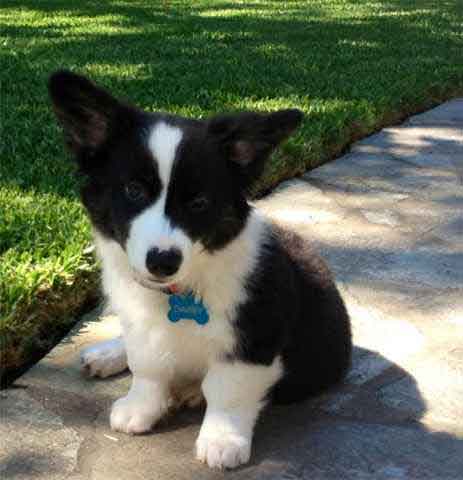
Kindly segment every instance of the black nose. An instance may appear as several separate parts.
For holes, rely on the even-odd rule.
[[[150,273],[156,276],[170,276],[177,272],[182,260],[182,253],[177,249],[165,250],[161,251],[157,248],[153,248],[148,251],[146,259],[146,267]]]

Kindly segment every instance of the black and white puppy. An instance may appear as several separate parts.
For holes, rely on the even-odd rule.
[[[82,353],[84,362],[92,373],[107,376],[129,367],[133,375],[130,391],[113,405],[110,418],[112,429],[129,433],[148,432],[166,412],[175,393],[199,385],[208,406],[196,445],[197,458],[215,468],[232,468],[249,461],[254,424],[261,410],[270,401],[286,403],[305,399],[340,381],[349,367],[351,355],[350,322],[343,302],[326,265],[299,236],[271,223],[248,204],[246,194],[261,173],[268,155],[300,124],[303,115],[297,110],[284,110],[269,114],[245,113],[194,120],[161,113],[148,113],[123,103],[82,76],[64,71],[53,74],[48,85],[56,114],[85,181],[80,195],[93,224],[96,246],[102,262],[103,288],[122,325],[123,337],[92,347]],[[179,318],[172,318],[173,295],[182,302],[189,295],[193,302],[180,308]],[[195,319],[195,308],[204,316]]]

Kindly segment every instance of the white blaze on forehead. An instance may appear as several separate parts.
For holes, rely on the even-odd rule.
[[[182,139],[183,134],[181,129],[162,122],[155,124],[149,135],[148,145],[158,166],[159,175],[163,186],[163,190],[166,189],[169,183],[173,162],[174,162],[177,149]]]
[[[135,270],[144,275],[149,275],[146,266],[146,257],[149,250],[155,247],[161,250],[168,250],[175,247],[181,250],[184,260],[188,258],[191,241],[180,228],[173,228],[165,212],[166,197],[172,169],[178,147],[184,134],[181,129],[161,121],[153,126],[148,138],[148,145],[158,169],[158,173],[162,184],[160,195],[153,204],[149,206],[132,220],[127,241],[126,248],[130,264]],[[182,266],[178,273],[181,274]]]

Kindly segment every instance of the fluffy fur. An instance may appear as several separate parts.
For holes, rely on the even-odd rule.
[[[350,324],[345,308],[326,265],[299,236],[271,223],[247,204],[246,193],[259,176],[270,153],[299,125],[302,115],[298,110],[285,110],[269,114],[248,113],[218,116],[201,122],[160,113],[147,113],[122,103],[85,78],[68,72],[58,72],[50,78],[49,89],[56,114],[83,177],[82,199],[93,225],[96,244],[103,268],[103,288],[122,325],[123,337],[94,346],[82,352],[82,363],[91,375],[109,376],[129,366],[134,378],[129,393],[114,403],[110,420],[113,429],[129,433],[149,431],[175,401],[197,404],[195,385],[199,386],[208,406],[196,445],[197,458],[215,468],[232,468],[249,461],[254,424],[262,408],[271,400],[285,404],[318,393],[341,380],[349,367],[351,354]],[[182,291],[191,290],[207,307],[211,321],[201,327],[192,321],[168,322],[168,297],[165,290],[174,287]]]

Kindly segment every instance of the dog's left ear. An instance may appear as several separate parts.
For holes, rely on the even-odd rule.
[[[303,115],[301,111],[296,109],[279,110],[271,114],[245,113],[213,117],[208,123],[208,133],[215,137],[228,160],[237,168],[244,182],[244,187],[249,188],[262,172],[266,160],[272,151],[300,125]]]

